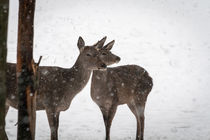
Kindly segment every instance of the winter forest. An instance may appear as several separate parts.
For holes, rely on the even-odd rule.
[[[0,134],[0,140],[99,140],[206,140],[210,140],[210,72],[210,0],[204,0],[74,0],[0,0]]]

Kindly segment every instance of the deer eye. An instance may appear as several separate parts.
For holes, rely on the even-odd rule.
[[[88,54],[85,55],[90,56],[92,55],[88,53]]]
[[[102,55],[108,55],[106,53],[102,53]]]

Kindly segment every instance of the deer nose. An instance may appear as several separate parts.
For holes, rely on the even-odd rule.
[[[117,56],[116,59],[118,62],[122,59],[121,58]]]
[[[101,65],[102,68],[106,68],[107,67],[104,63],[102,64]]]

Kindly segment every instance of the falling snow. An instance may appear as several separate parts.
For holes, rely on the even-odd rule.
[[[34,57],[36,61],[40,56],[44,56],[40,65],[53,66],[58,66],[66,68],[72,67],[79,52],[76,45],[78,36],[84,37],[88,44],[93,43],[101,37],[107,36],[108,41],[115,39],[116,42],[112,51],[121,57],[121,62],[116,65],[135,64],[144,67],[150,74],[153,77],[154,87],[147,100],[145,115],[145,139],[148,140],[209,140],[210,138],[210,121],[209,117],[210,99],[209,91],[210,79],[209,68],[210,70],[210,45],[209,36],[210,14],[209,9],[210,1],[204,0],[200,0],[199,2],[182,0],[176,1],[165,0],[161,1],[149,0],[145,1],[133,0],[113,1],[109,0],[105,1],[91,0],[41,0],[36,2],[35,27],[34,50]],[[66,140],[72,139],[79,140],[93,140],[104,139],[105,133],[103,119],[101,112],[97,105],[93,102],[90,96],[90,81],[87,86],[78,94],[72,102],[70,109],[60,114],[59,139]],[[126,105],[118,106],[118,110],[112,124],[111,133],[111,139],[116,140],[135,140],[136,124],[135,118]],[[18,1],[10,1],[10,17],[8,39],[8,62],[16,62]],[[45,111],[37,111],[36,140],[50,139],[50,131]],[[13,126],[17,120],[17,111],[10,107],[6,120],[6,130],[10,140],[16,140],[17,126]]]

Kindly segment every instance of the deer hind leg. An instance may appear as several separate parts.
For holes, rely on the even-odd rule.
[[[58,140],[58,132],[59,122],[59,118],[60,112],[55,112],[50,110],[46,110],[47,115],[49,124],[50,126],[51,136],[51,140]]]
[[[136,140],[143,140],[144,138],[144,121],[145,119],[144,114],[145,104],[141,103],[143,104],[134,102],[133,103],[129,103],[128,106],[135,116],[137,121],[137,129],[136,136]]]
[[[117,108],[117,105],[113,105],[108,109],[107,109],[104,107],[100,107],[101,111],[103,115],[104,122],[106,131],[106,140],[110,140],[110,130],[113,118],[114,118]]]

